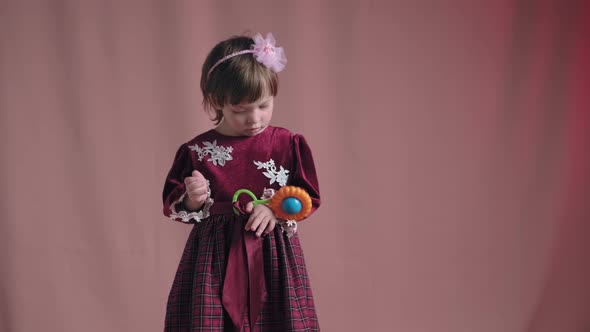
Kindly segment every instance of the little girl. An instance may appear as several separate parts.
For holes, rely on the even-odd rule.
[[[272,118],[274,98],[278,91],[278,73],[284,68],[286,60],[282,47],[276,47],[274,37],[269,33],[265,39],[259,34],[254,39],[243,36],[234,37],[218,43],[208,55],[202,68],[201,86],[204,108],[213,114],[216,127],[201,134],[180,146],[166,180],[163,192],[164,214],[174,220],[194,225],[186,244],[168,299],[164,331],[320,331],[302,250],[296,231],[296,222],[277,219],[272,210],[265,204],[253,205],[245,194],[239,197],[237,208],[239,215],[234,212],[233,195],[238,189],[247,189],[265,199],[270,198],[281,187],[291,185],[303,188],[312,198],[312,213],[320,204],[319,188],[311,151],[303,136],[269,124]]]

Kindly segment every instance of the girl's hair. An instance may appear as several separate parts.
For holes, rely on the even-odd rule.
[[[249,50],[254,43],[252,38],[244,36],[234,36],[217,44],[208,55],[203,65],[200,85],[203,96],[203,106],[207,112],[215,111],[215,116],[212,120],[218,125],[223,117],[222,108],[227,104],[235,105],[244,102],[251,103],[263,97],[267,92],[274,96],[278,93],[278,74],[256,60],[253,54],[247,53],[232,57],[222,62],[208,75],[209,71],[216,62],[227,55],[243,50]]]

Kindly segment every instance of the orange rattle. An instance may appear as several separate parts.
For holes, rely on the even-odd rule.
[[[299,221],[308,216],[312,208],[311,198],[307,192],[300,187],[292,186],[285,186],[278,190],[271,199],[263,200],[256,199],[256,196],[250,191],[246,189],[241,189],[236,192],[233,197],[233,203],[237,202],[238,197],[241,193],[245,193],[253,198],[253,205],[268,204],[278,219],[291,220]],[[239,214],[238,210],[234,207],[234,211]]]

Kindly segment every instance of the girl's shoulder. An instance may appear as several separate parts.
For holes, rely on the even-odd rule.
[[[267,137],[269,138],[273,145],[282,147],[283,148],[288,146],[292,146],[297,145],[300,140],[303,139],[303,136],[288,129],[281,127],[274,127],[266,129],[270,131],[269,132]]]
[[[233,137],[223,135],[219,133],[214,129],[209,130],[204,132],[183,143],[182,145],[187,147],[204,144],[205,142],[214,143],[221,142],[227,139],[231,139]]]
[[[186,143],[190,145],[198,142],[209,141],[241,141],[252,140],[253,138],[274,137],[283,137],[292,138],[299,135],[294,133],[288,129],[283,127],[273,126],[269,125],[264,131],[256,136],[248,137],[250,136],[227,136],[218,132],[214,129],[211,129],[200,134],[196,136]]]
[[[218,139],[218,138],[216,134],[217,133],[214,129],[210,129],[210,130],[204,132],[196,136],[184,144],[189,145],[194,144],[196,143],[205,141]]]
[[[280,145],[291,144],[298,139],[302,135],[293,132],[286,128],[275,126],[268,126],[263,132],[255,136],[250,137],[246,136],[226,136],[213,129],[201,133],[182,145],[189,148],[196,146],[209,146],[212,148],[224,146],[236,146],[252,144],[260,144],[271,143],[271,145]]]
[[[284,141],[288,141],[292,144],[298,144],[298,142],[305,139],[303,135],[304,134],[294,132],[288,129],[281,127],[273,127],[274,131],[272,136],[275,137],[279,137],[283,138]]]
[[[282,127],[272,126],[268,126],[270,127],[266,129],[272,133],[273,136],[281,136],[291,138],[296,135],[288,129]]]

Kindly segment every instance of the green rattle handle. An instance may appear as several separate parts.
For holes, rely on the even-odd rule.
[[[237,200],[240,194],[245,193],[249,195],[252,199],[253,205],[254,206],[261,204],[266,204],[271,200],[267,199],[263,200],[257,198],[250,190],[244,189],[239,189],[239,190],[235,192],[233,197],[232,202],[233,203],[237,202]],[[239,210],[237,210],[234,206],[233,208],[234,212],[238,215],[240,215]]]

